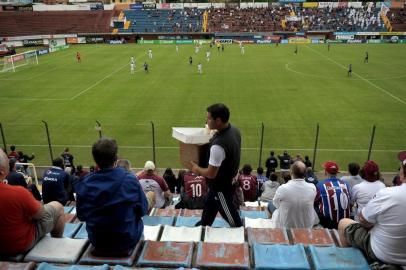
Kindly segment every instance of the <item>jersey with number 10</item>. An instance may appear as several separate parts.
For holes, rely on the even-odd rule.
[[[186,173],[184,176],[184,188],[189,198],[203,198],[207,193],[207,189],[206,180],[203,176],[199,176],[195,174],[191,173]]]

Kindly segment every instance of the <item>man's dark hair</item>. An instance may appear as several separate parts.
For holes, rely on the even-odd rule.
[[[273,156],[274,156],[274,151],[270,151],[270,155]]]
[[[354,176],[358,175],[360,170],[360,167],[358,163],[349,163],[348,166],[348,170],[351,175]]]
[[[10,148],[11,151],[15,151],[16,148],[15,145],[11,145]]]
[[[262,167],[258,167],[257,170],[257,174],[263,174],[264,171]]]
[[[251,165],[247,164],[245,164],[242,169],[243,174],[248,175],[252,172],[252,168]]]
[[[63,169],[64,167],[63,163],[64,165],[64,163],[62,158],[60,157],[56,157],[58,158],[53,159],[52,164],[53,166],[58,167]]]
[[[209,112],[210,113],[212,118],[215,119],[220,118],[223,123],[227,123],[229,119],[230,114],[229,110],[226,105],[225,105],[221,103],[217,103],[212,105],[207,108],[207,112]]]
[[[270,176],[270,180],[273,181],[278,181],[278,177],[276,173],[271,173]]]
[[[116,141],[113,139],[102,138],[97,141],[97,142],[93,144],[92,149],[92,154],[94,159],[96,163],[100,168],[101,169],[109,168],[113,167],[114,163],[116,162],[117,158],[118,147]]]
[[[11,158],[10,160],[9,158],[9,170],[11,173],[14,169],[15,167],[15,165],[17,161],[15,158]]]

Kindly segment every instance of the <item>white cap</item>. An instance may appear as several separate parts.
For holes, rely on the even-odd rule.
[[[144,166],[144,168],[146,171],[155,170],[155,164],[151,161],[147,161]]]

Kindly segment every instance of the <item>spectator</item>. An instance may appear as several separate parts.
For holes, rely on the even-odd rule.
[[[312,167],[307,167],[306,170],[305,180],[306,182],[314,184],[316,187],[318,183],[318,182],[317,178],[312,169]]]
[[[77,165],[76,167],[75,176],[79,179],[81,179],[89,173],[88,171],[84,169],[82,165]]]
[[[263,175],[264,170],[263,169],[262,167],[258,167],[257,170],[257,175],[258,191],[258,197],[260,197],[262,193],[262,188],[264,184],[268,179],[267,177]]]
[[[357,208],[354,217],[357,222],[358,220],[358,216],[362,209],[373,197],[379,190],[385,188],[385,184],[380,181],[380,174],[378,165],[374,161],[370,160],[364,164],[361,173],[364,180],[360,183],[354,186],[351,191],[351,200],[352,204],[356,204]]]
[[[35,200],[31,193],[23,187],[7,185],[3,181],[7,175],[9,170],[9,164],[7,155],[0,149],[0,216],[2,217],[0,220],[0,255],[11,256],[26,252],[30,249],[44,236],[48,233],[53,237],[62,237],[64,229],[64,214],[62,205],[54,201],[44,205]]]
[[[163,178],[155,173],[155,164],[151,161],[147,161],[144,167],[144,171],[139,174],[138,177],[140,183],[144,192],[146,193],[150,191],[154,192],[155,196],[155,208],[163,208],[171,202],[172,196],[167,184]]]
[[[289,172],[290,167],[291,163],[291,158],[287,151],[284,151],[283,155],[278,155],[278,160],[279,158],[280,164],[281,172]]]
[[[21,186],[27,189],[28,189],[28,187],[27,183],[23,174],[17,172],[16,169],[16,162],[17,160],[13,158],[12,158],[10,159],[9,160],[9,172],[5,179],[7,184],[15,186]]]
[[[180,202],[174,207],[178,209],[180,208],[195,209],[203,209],[206,199],[208,190],[207,189],[207,184],[205,178],[197,175],[192,172],[184,172],[182,175],[183,178],[180,196]]]
[[[45,171],[43,176],[42,185],[42,192],[44,204],[53,201],[57,201],[63,205],[65,205],[69,198],[69,194],[72,189],[72,185],[70,177],[64,170],[63,160],[59,156],[53,160],[53,166]]]
[[[14,159],[18,160],[19,157],[17,151],[16,153],[16,149],[15,145],[11,145],[10,148],[11,152],[8,154],[8,158],[10,159],[14,158]]]
[[[270,180],[265,182],[263,186],[263,191],[260,199],[261,201],[270,202],[272,201],[275,195],[277,189],[280,185],[278,181],[278,177],[277,177],[276,173],[271,173],[270,178]]]
[[[142,236],[143,228],[142,217],[146,214],[148,205],[146,197],[141,187],[134,174],[127,171],[120,167],[114,167],[117,157],[118,147],[116,141],[111,139],[103,138],[94,143],[92,149],[92,154],[97,166],[101,169],[96,172],[88,174],[82,181],[76,181],[75,186],[77,197],[77,215],[80,220],[86,222],[86,228],[90,242],[95,247],[94,255],[125,256],[134,248]]]
[[[406,155],[400,155],[402,166],[400,170],[400,178],[402,182],[401,186],[392,187],[381,189],[366,205],[359,214],[359,222],[349,219],[342,219],[339,224],[339,233],[342,246],[352,246],[361,249],[369,262],[382,262],[387,264],[406,265],[406,250],[404,244],[406,241],[406,217],[404,209],[406,202]],[[379,268],[382,269],[394,269],[395,267],[390,268]],[[401,269],[400,267],[395,269]]]
[[[267,178],[269,179],[271,173],[274,172],[275,172],[275,170],[278,166],[278,162],[274,155],[274,151],[271,151],[269,156],[265,163],[265,167],[267,168],[266,175]]]
[[[71,168],[71,173],[74,174],[75,172],[75,168],[73,163],[74,157],[69,151],[69,150],[68,146],[61,155],[61,156],[63,160],[63,164],[65,168]]]
[[[32,153],[31,157],[25,154],[21,151],[18,151],[18,162],[21,163],[27,163],[35,158],[35,155]],[[31,175],[31,171],[29,169],[28,165],[23,165],[24,171],[25,174]]]
[[[306,155],[303,162],[304,162],[307,168],[312,168],[312,163],[309,158],[310,157]]]
[[[251,174],[252,170],[252,169],[251,165],[247,164],[245,164],[242,169],[242,173],[238,177],[239,185],[241,188],[243,192],[244,201],[248,201],[252,202],[257,200],[258,188],[257,180],[256,176],[255,176]]]
[[[268,203],[268,209],[272,214],[272,225],[276,228],[312,228],[314,224],[317,224],[317,216],[314,210],[313,206],[316,195],[316,187],[312,184],[306,183],[304,179],[306,168],[305,164],[301,161],[296,161],[291,168],[291,174],[293,179],[287,183],[282,185],[277,189],[273,200]]]
[[[180,185],[178,182],[176,177],[173,172],[171,168],[167,168],[164,173],[163,176],[163,177],[167,184],[171,193],[179,193],[180,191]]]
[[[119,159],[117,162],[116,166],[119,167],[120,167],[124,168],[127,172],[131,172],[131,162],[129,160],[125,159]]]
[[[331,229],[337,229],[338,223],[342,218],[349,218],[350,214],[350,202],[349,187],[347,183],[337,178],[337,173],[339,172],[339,168],[336,162],[332,161],[328,161],[323,164],[325,171],[328,178],[317,183],[317,195],[315,201],[315,209],[320,220],[320,223],[323,227]]]
[[[359,175],[360,167],[358,163],[353,162],[348,164],[348,171],[350,175],[341,177],[341,178],[342,181],[346,181],[349,185],[350,189],[351,189],[356,185],[362,182],[363,180],[361,176]]]

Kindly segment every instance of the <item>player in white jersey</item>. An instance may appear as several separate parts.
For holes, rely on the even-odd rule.
[[[134,56],[131,56],[131,63],[134,64],[135,64],[135,61]]]
[[[198,68],[198,74],[202,74],[202,64],[199,62],[197,66]]]
[[[244,45],[242,45],[240,51],[241,49],[241,54],[244,55],[245,53],[245,49]]]
[[[153,55],[152,56],[152,51],[149,47],[148,51],[148,55],[149,59],[152,59]]]
[[[179,48],[177,44],[176,47],[176,52],[179,53]]]
[[[131,74],[134,74],[135,70],[135,63],[132,62],[130,65],[130,68]]]
[[[206,52],[206,58],[208,62],[210,61],[210,57],[211,53],[208,49]]]

